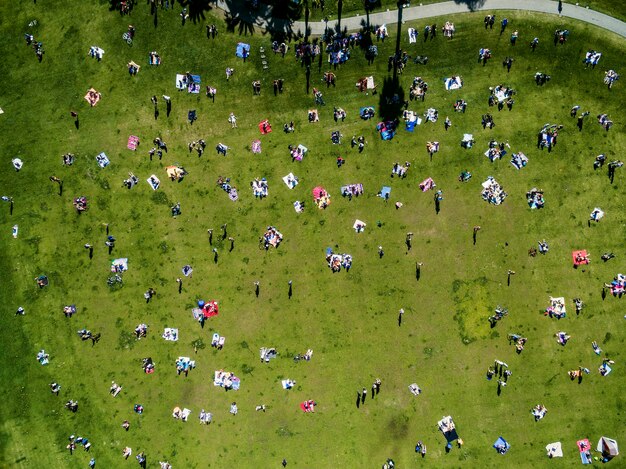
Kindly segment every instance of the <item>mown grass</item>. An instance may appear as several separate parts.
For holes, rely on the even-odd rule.
[[[67,8],[66,2],[49,2],[21,7],[0,6],[3,69],[0,153],[4,164],[0,188],[16,200],[12,216],[5,204],[0,223],[3,314],[1,372],[8,391],[2,410],[2,464],[15,467],[83,467],[91,456],[81,451],[71,457],[65,449],[69,434],[89,437],[99,466],[119,466],[123,446],[146,451],[151,465],[168,458],[174,467],[271,466],[283,459],[301,467],[364,467],[393,457],[400,467],[415,463],[414,444],[420,438],[430,447],[427,458],[439,467],[535,466],[544,462],[544,445],[561,439],[567,452],[562,466],[578,464],[575,439],[607,435],[623,441],[622,308],[618,299],[600,297],[601,285],[624,268],[623,171],[610,185],[605,172],[592,171],[595,154],[619,158],[625,143],[620,108],[625,96],[621,82],[610,92],[601,83],[605,68],[620,70],[622,41],[593,27],[522,13],[509,14],[521,37],[514,50],[504,37],[484,32],[474,14],[453,17],[459,32],[453,41],[401,42],[411,55],[426,54],[431,58],[426,68],[410,63],[400,81],[405,89],[418,74],[431,84],[426,102],[409,105],[421,113],[431,106],[453,119],[447,134],[441,123],[421,125],[412,135],[401,129],[391,142],[381,142],[372,122],[358,120],[359,106],[380,104],[381,96],[358,94],[353,83],[371,73],[382,88],[395,38],[379,45],[380,57],[369,67],[358,48],[337,72],[338,88],[322,89],[327,103],[317,124],[305,122],[313,101],[306,89],[304,69],[292,59],[268,54],[269,72],[262,72],[259,46],[270,50],[268,37],[230,35],[218,18],[206,17],[220,26],[218,41],[206,40],[203,22],[181,27],[178,12],[160,12],[156,29],[146,5],[138,5],[130,18],[109,11],[105,2]],[[518,172],[505,160],[490,163],[482,154],[492,136],[529,155],[529,166]],[[540,313],[550,296],[582,297],[587,309],[555,324]],[[174,75],[188,71],[202,75],[202,84],[218,88],[216,102],[174,90]],[[435,421],[452,413],[466,446],[447,455]],[[487,108],[488,87],[503,82],[518,90],[513,112]],[[496,357],[509,363],[514,373],[500,398],[483,374]],[[480,200],[480,184],[492,174],[511,194],[501,207],[493,207]],[[190,309],[199,298],[220,300],[221,312],[202,329],[192,320]],[[536,133],[546,121],[565,125],[551,154],[535,149]],[[354,255],[353,270],[332,275],[323,260],[326,246]],[[242,390],[227,393],[211,384],[213,370],[224,368],[242,377]],[[129,257],[123,288],[111,292],[106,284],[111,258]],[[595,339],[617,363],[611,376],[601,379],[590,343]],[[278,250],[258,250],[258,239],[267,225],[275,225],[286,237]],[[380,376],[383,393],[357,411],[354,392]],[[436,216],[431,193],[421,193],[416,184],[430,175],[444,192],[442,211]],[[22,41],[31,19],[39,20],[32,32],[47,50],[41,65]],[[332,193],[332,205],[323,212],[312,206],[311,190],[320,183]],[[193,355],[199,365],[187,378],[176,376],[173,361],[180,355]],[[535,186],[545,189],[546,209],[529,211],[524,192]],[[591,252],[594,262],[586,269],[572,270],[570,252],[583,246]],[[267,177],[271,196],[259,202],[247,186],[254,177]],[[214,184],[219,175],[232,178],[241,198],[235,204]],[[161,161],[147,159],[151,140],[160,134],[170,149]],[[568,112],[574,103],[593,113],[580,134]],[[164,166],[180,162],[190,173],[181,184],[166,180]],[[224,350],[193,348],[199,338],[208,343],[214,330],[228,338]],[[506,342],[507,332],[522,332],[530,341],[521,357]],[[363,182],[365,195],[349,202],[339,196],[339,186]],[[601,66],[586,71],[580,61],[589,47],[603,52]],[[155,121],[150,96],[172,95],[173,111],[168,119],[162,102]],[[491,330],[486,319],[498,303],[509,307],[509,316]],[[580,386],[570,382],[565,372],[581,364],[593,370]],[[102,333],[102,341],[93,348],[75,335],[82,326]],[[286,148],[296,142],[311,149],[303,163],[292,163]],[[501,434],[514,446],[505,459],[496,456],[490,444]],[[441,80],[452,73],[464,76],[464,89],[446,93]],[[530,259],[526,251],[544,237],[552,246],[548,256]],[[250,41],[252,54],[245,65],[233,55],[238,40]],[[412,162],[407,180],[388,177],[395,161]],[[275,346],[281,355],[267,366],[258,361],[259,347]],[[566,46],[553,47],[553,29],[566,26],[573,32]],[[203,158],[188,153],[187,142],[203,137],[209,145]],[[176,405],[194,410],[190,423],[175,422],[169,414]],[[82,97],[91,85],[104,94],[100,105],[90,109]],[[79,194],[89,197],[90,211],[77,216],[70,201]],[[478,47],[490,47],[495,58],[485,68],[475,62]],[[351,136],[364,134],[369,144],[362,155],[348,147]],[[587,216],[598,205],[608,214],[598,226],[586,227]],[[195,268],[179,296],[175,280],[188,262]],[[165,343],[160,337],[163,327],[180,327],[179,343]],[[319,402],[316,415],[303,414],[296,406],[309,397]],[[149,337],[135,342],[130,334],[140,321],[150,325]],[[550,412],[536,425],[528,410],[541,401]],[[552,334],[563,328],[574,337],[565,349],[557,346]],[[106,254],[104,222],[118,240],[112,257]],[[208,429],[197,425],[200,408],[214,412],[214,423]],[[605,111],[616,121],[608,134],[593,119]],[[155,375],[142,374],[140,359],[150,355],[158,365]],[[426,140],[440,140],[442,149],[430,162],[424,148]],[[497,125],[491,132],[481,130],[480,115],[492,111]],[[130,21],[138,30],[132,48],[120,39]],[[234,251],[218,238],[223,222],[236,240]],[[130,170],[141,179],[140,185],[130,191],[120,186]],[[301,184],[290,192],[279,179],[292,170]],[[464,132],[475,134],[476,146],[467,152],[458,146]],[[44,347],[53,357],[47,368],[36,364],[35,353]],[[552,80],[540,89],[532,81],[536,70],[552,74]],[[215,265],[206,230],[213,227],[220,260]],[[285,94],[272,97],[271,79],[285,78]],[[466,115],[454,114],[451,104],[460,97],[469,101]],[[91,44],[107,51],[100,64],[86,55]],[[311,86],[319,85],[326,62],[312,66]],[[260,137],[256,124],[269,117],[275,132]],[[349,112],[344,124],[331,121],[334,104]],[[312,362],[294,364],[291,356],[313,348]],[[153,49],[161,53],[163,65],[150,69],[146,60]],[[161,177],[161,189],[153,193],[144,180],[153,173]],[[393,186],[389,204],[374,195],[383,184]],[[78,155],[74,167],[62,167],[60,155],[69,151]],[[129,78],[125,65],[131,59],[143,66],[137,77]],[[71,415],[62,405],[69,398],[80,400],[80,412]],[[68,321],[60,310],[68,302],[78,305],[78,313]],[[368,222],[366,232],[357,236],[351,228],[355,217]],[[107,394],[111,379],[125,387],[118,399]],[[135,154],[125,148],[131,133],[143,141]],[[279,387],[281,378],[295,379],[298,385],[290,394]],[[218,141],[232,147],[226,159],[211,150]],[[345,137],[341,147],[330,144],[330,131],[339,129]],[[263,79],[262,96],[251,97],[250,81]],[[93,158],[104,150],[112,165],[99,169]],[[51,286],[39,291],[32,279],[44,272]],[[499,62],[512,53],[516,60],[509,76]],[[17,155],[26,162],[23,171],[14,173],[9,163]],[[47,385],[55,379],[63,386],[60,398],[50,394]],[[415,399],[406,387],[416,381],[425,392]],[[171,218],[168,205],[180,201],[183,215]],[[141,295],[152,286],[158,294],[148,306]],[[53,174],[64,180],[63,196],[48,178]],[[285,136],[280,127],[292,119],[297,133]],[[239,116],[238,130],[230,129],[227,118],[231,111]],[[604,251],[615,251],[617,258],[605,264],[598,259]],[[296,198],[308,204],[303,215],[292,211]],[[199,120],[190,126],[186,120],[188,109],[197,109]],[[263,153],[255,156],[247,149],[259,137]],[[468,168],[474,176],[464,185],[455,178]],[[416,233],[411,251],[404,244],[406,231]],[[526,43],[540,36],[540,47],[532,54]],[[88,241],[96,246],[93,261],[82,246]],[[237,418],[227,413],[233,399],[240,405]],[[69,110],[79,111],[80,129],[75,129]],[[145,405],[143,416],[132,414],[135,402]],[[228,65],[237,71],[228,83],[223,72]],[[424,262],[419,281],[415,280],[415,262]],[[13,316],[18,304],[27,308],[25,317]],[[17,240],[9,236],[14,223],[21,227]],[[473,247],[472,226],[483,226]],[[253,281],[261,280],[260,297],[255,299]],[[348,162],[339,170],[334,163],[339,154]],[[270,406],[265,414],[253,411],[261,402]],[[401,328],[396,323],[400,307],[406,310]],[[294,296],[288,299],[287,280],[293,280]],[[120,426],[125,418],[132,422],[128,434]],[[506,287],[507,269],[518,272]],[[385,257],[378,260],[377,245],[385,246]]]
[[[563,2],[565,10],[568,4],[586,7],[604,13],[622,20],[626,20],[626,3],[622,0],[615,1],[599,0],[590,0],[578,2]],[[322,20],[326,15],[331,19],[336,19],[338,14],[339,2],[335,1],[326,1],[324,11],[318,8],[313,8],[311,3],[311,18],[315,20]],[[344,0],[341,5],[342,17],[347,17],[365,13],[364,2],[360,0]],[[397,1],[393,0],[380,0],[378,3],[373,5],[372,12],[392,10],[397,8]],[[457,3],[466,4],[469,10],[483,5],[482,0],[457,0]],[[425,0],[415,1],[410,2],[411,7],[430,4],[439,2],[437,0]]]

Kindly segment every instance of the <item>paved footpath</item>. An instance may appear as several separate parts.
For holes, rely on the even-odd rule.
[[[485,0],[479,2],[475,9],[471,10],[466,3],[457,3],[453,1],[448,1],[420,6],[413,6],[403,9],[402,20],[406,21],[462,13],[467,13],[471,11],[520,10],[558,15],[558,1],[546,0]],[[582,21],[613,32],[626,38],[626,23],[610,16],[584,7],[563,3],[561,16]],[[263,29],[268,29],[268,23],[264,18],[271,18],[271,7],[262,4],[257,17],[252,16],[249,11],[231,12],[234,17],[239,17]],[[369,18],[370,25],[393,24],[397,21],[397,10],[389,10],[384,12],[370,13]],[[362,15],[342,18],[340,27],[352,31],[361,29],[362,25],[366,20],[366,15]],[[336,28],[338,20],[330,20],[327,25],[324,21],[317,21],[309,23],[309,35],[322,35],[327,27],[331,29]],[[282,30],[305,34],[305,22],[297,21],[290,25],[287,21],[282,22],[274,20],[272,28],[280,27]],[[225,0],[217,0],[217,7],[227,12],[231,10]]]

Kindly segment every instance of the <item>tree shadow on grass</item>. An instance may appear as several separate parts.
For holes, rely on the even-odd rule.
[[[194,24],[200,21],[205,21],[206,19],[205,12],[210,11],[214,8],[210,5],[213,3],[213,0],[177,0],[182,7],[186,8],[189,15],[189,18]]]
[[[398,77],[386,77],[383,82],[383,85],[379,93],[379,114],[382,121],[392,121],[399,118],[402,114],[403,106],[405,98],[405,94]]]
[[[227,31],[233,33],[237,32],[241,35],[253,35],[255,32],[255,27],[253,23],[240,16],[234,16],[230,13],[227,12],[225,15],[225,19],[227,27]]]
[[[465,4],[468,8],[469,10],[473,12],[485,5],[485,0],[455,0],[453,1],[457,4]]]
[[[303,3],[297,4],[292,1],[274,0],[267,0],[266,2],[260,3],[258,8],[254,9],[249,8],[244,2],[233,0],[225,0],[227,8],[231,13],[226,15],[227,25],[228,31],[233,32],[238,28],[240,34],[253,34],[256,26],[263,26],[266,30],[264,34],[270,33],[273,37],[290,39],[298,36],[293,31],[293,22],[301,17],[303,13]]]

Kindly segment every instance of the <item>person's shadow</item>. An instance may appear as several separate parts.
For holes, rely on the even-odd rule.
[[[356,406],[358,410],[359,407],[360,409],[361,400],[361,396],[359,392],[357,392]]]

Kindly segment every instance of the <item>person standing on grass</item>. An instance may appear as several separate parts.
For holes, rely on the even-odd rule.
[[[408,232],[406,235],[405,243],[407,247],[408,250],[411,250],[412,246],[412,242],[413,232]]]
[[[473,227],[473,244],[476,245],[477,239],[477,234],[481,229],[481,227],[477,225]]]
[[[532,51],[534,52],[539,42],[539,39],[536,37],[531,41],[530,46]]]
[[[501,29],[500,34],[501,36],[504,32],[508,24],[508,20],[506,17],[502,19],[501,24]]]

